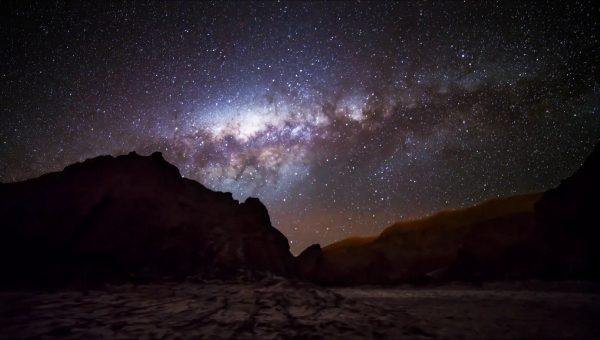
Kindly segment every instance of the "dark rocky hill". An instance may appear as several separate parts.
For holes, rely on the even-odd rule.
[[[549,277],[564,278],[577,277],[600,280],[600,248],[598,244],[600,237],[600,144],[599,142],[581,167],[570,177],[562,181],[558,187],[547,191],[536,205],[535,210],[537,222],[542,228],[541,232],[542,254],[547,261],[546,272]]]
[[[600,279],[600,248],[596,245],[600,235],[600,198],[600,145],[596,145],[595,149],[578,171],[555,188],[540,194],[533,194],[492,200],[470,208],[442,212],[420,220],[400,222],[388,227],[379,236],[350,238],[322,248],[313,244],[298,257],[298,267],[304,275],[315,282],[337,285],[372,284],[389,284],[405,282],[421,282],[453,280],[479,281],[505,279]]]
[[[571,279],[600,280],[600,248],[596,245],[600,235],[600,201],[598,197],[600,190],[600,145],[596,145],[594,150],[579,169],[557,187],[544,192],[534,207],[532,216],[522,216],[520,220],[514,220],[509,223],[502,223],[481,228],[474,228],[465,239],[459,253],[458,259],[453,265],[454,277],[477,280],[520,277],[556,280]],[[517,235],[523,235],[519,242],[509,241]],[[503,243],[493,242],[500,239],[509,240]]]
[[[232,194],[211,191],[195,181],[182,178],[177,168],[164,160],[159,152],[146,157],[131,153],[119,157],[103,156],[68,166],[61,172],[47,174],[28,181],[0,184],[0,262],[2,283],[39,283],[68,281],[72,279],[96,280],[141,278],[180,277],[189,275],[222,276],[234,275],[238,270],[265,271],[284,276],[295,276],[295,266],[286,237],[272,226],[265,206],[257,198],[249,198],[241,204],[232,198]]]
[[[491,200],[477,206],[450,211],[444,211],[419,220],[399,222],[387,228],[377,237],[356,237],[340,241],[322,248],[311,246],[298,257],[299,268],[306,277],[318,283],[334,285],[417,283],[426,282],[441,276],[446,278],[452,266],[465,251],[464,246],[466,241],[473,238],[472,234],[477,230],[485,230],[485,240],[484,253],[478,255],[493,257],[501,256],[507,246],[527,239],[533,231],[533,211],[535,202],[539,199],[540,193]],[[469,251],[474,253],[480,249],[476,248]]]

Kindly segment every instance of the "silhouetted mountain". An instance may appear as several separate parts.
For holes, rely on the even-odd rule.
[[[491,200],[477,206],[457,210],[441,212],[423,219],[397,223],[387,228],[378,237],[353,237],[324,247],[320,254],[314,245],[309,256],[302,254],[298,258],[299,266],[304,276],[318,283],[340,285],[369,284],[389,284],[403,282],[420,282],[434,276],[445,274],[457,258],[459,252],[471,230],[501,228],[505,231],[497,235],[486,233],[490,238],[486,250],[493,252],[501,251],[506,245],[516,243],[528,237],[534,231],[534,204],[539,198],[541,194],[531,194],[507,198]]]
[[[453,264],[451,277],[462,279],[533,278],[552,279],[600,279],[600,250],[597,244],[600,234],[600,219],[597,214],[600,209],[600,144],[599,144],[576,173],[561,182],[557,188],[548,190],[535,205],[535,216],[522,216],[518,219],[509,221],[500,221],[496,225],[490,224],[482,228],[473,228],[464,241],[459,252],[458,260]]]
[[[249,198],[242,204],[232,198],[232,194],[211,191],[195,181],[182,178],[177,168],[165,161],[159,152],[146,157],[131,153],[120,157],[102,156],[66,167],[62,172],[52,173],[26,181],[0,185],[0,261],[2,282],[64,281],[74,278],[96,280],[135,277],[150,278],[193,275],[228,276],[239,270],[266,271],[285,276],[295,275],[295,266],[286,237],[272,226],[265,206],[257,198]]]
[[[600,279],[600,249],[597,245],[600,223],[598,212],[600,208],[600,143],[579,170],[556,188],[541,194],[533,194],[492,200],[471,208],[442,212],[420,220],[397,223],[387,228],[378,237],[355,237],[337,242],[322,249],[315,244],[297,258],[302,274],[313,281],[326,284],[345,285],[377,283],[420,282],[438,279],[453,280],[473,280],[527,278],[558,279]]]
[[[598,280],[600,276],[600,248],[598,244],[600,237],[600,143],[598,143],[591,154],[580,168],[570,177],[562,181],[559,186],[546,192],[535,207],[536,217],[539,225],[543,226],[542,235],[543,256],[547,261],[546,274],[551,277],[563,278],[574,277],[580,277]]]

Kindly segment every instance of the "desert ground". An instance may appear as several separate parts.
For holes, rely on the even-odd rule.
[[[304,283],[276,278],[266,278],[256,282],[195,281],[137,285],[129,284],[55,290],[0,291],[0,338],[49,338],[92,339],[147,338],[157,339],[194,338],[249,338],[272,339],[295,338],[408,338],[412,339],[433,338],[600,338],[600,285],[574,282],[562,283],[535,283],[487,284],[479,286],[451,285],[432,287],[401,286],[397,287],[323,288]]]

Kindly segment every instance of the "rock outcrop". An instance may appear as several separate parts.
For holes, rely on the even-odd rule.
[[[302,278],[308,279],[312,281],[314,279],[311,275],[315,267],[322,259],[323,254],[320,244],[313,244],[307,248],[296,258],[298,266],[298,271]]]
[[[132,153],[118,157],[102,156],[69,166],[61,172],[47,174],[31,180],[0,185],[0,263],[3,283],[11,282],[63,281],[74,278],[96,280],[137,277],[148,278],[194,275],[227,276],[239,270],[264,271],[284,276],[295,276],[295,265],[286,237],[272,226],[265,206],[257,198],[249,198],[241,204],[228,193],[215,192],[190,179],[182,178],[177,168],[164,160],[160,152],[144,157]]]
[[[536,219],[541,228],[541,246],[539,251],[545,261],[544,275],[550,278],[579,278],[600,280],[600,249],[598,242],[600,235],[600,145],[599,142],[583,165],[570,177],[562,181],[559,186],[546,192],[535,207]]]

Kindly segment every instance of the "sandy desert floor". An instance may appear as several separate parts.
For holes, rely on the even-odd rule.
[[[595,286],[575,286],[529,287],[521,285],[493,285],[480,287],[448,286],[433,288],[383,288],[373,287],[325,289],[303,283],[272,278],[253,283],[230,283],[217,281],[139,285],[109,285],[101,288],[54,291],[0,291],[0,338],[45,338],[100,339],[151,338],[155,339],[222,338],[337,338],[342,339],[365,338],[576,338],[600,338],[600,294]]]

